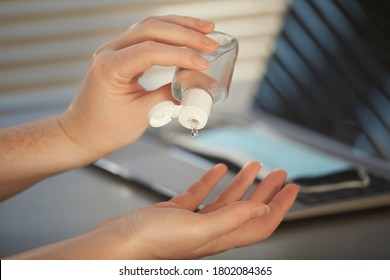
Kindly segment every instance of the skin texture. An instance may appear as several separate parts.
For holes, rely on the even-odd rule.
[[[214,23],[195,18],[170,15],[161,17],[151,17],[136,23],[118,38],[100,47],[93,56],[90,67],[78,94],[62,114],[19,126],[4,129],[0,131],[0,166],[0,199],[4,200],[24,190],[37,182],[53,175],[89,164],[104,156],[137,140],[145,131],[148,126],[147,114],[154,105],[164,100],[171,100],[170,83],[153,90],[145,90],[138,81],[142,74],[153,66],[179,66],[194,70],[207,69],[208,62],[183,46],[205,53],[210,53],[218,49],[218,44],[204,35],[214,30]],[[268,238],[278,226],[295,200],[299,188],[295,185],[282,186],[287,175],[281,170],[274,171],[258,185],[254,191],[243,198],[261,168],[260,163],[252,162],[247,164],[218,198],[199,211],[198,207],[226,173],[226,166],[219,164],[210,170],[184,193],[168,201],[149,206],[103,222],[88,233],[11,257],[18,259],[193,259],[215,254],[234,248],[249,245]]]

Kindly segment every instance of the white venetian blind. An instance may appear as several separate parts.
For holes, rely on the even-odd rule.
[[[234,81],[260,76],[272,48],[275,37],[281,27],[282,19],[289,0],[213,0],[201,0],[197,1],[173,0],[163,1],[149,0],[3,0],[0,3],[0,95],[6,95],[50,91],[60,88],[72,90],[79,85],[82,78],[88,67],[91,55],[99,45],[118,36],[136,21],[151,15],[179,14],[199,17],[215,21],[217,29],[231,34],[237,37],[240,43],[240,50],[234,77]],[[171,78],[171,70],[164,68],[157,68],[149,74],[153,77],[144,82],[152,87]]]

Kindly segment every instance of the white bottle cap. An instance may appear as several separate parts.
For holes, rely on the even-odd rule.
[[[176,105],[170,101],[164,101],[154,106],[149,113],[148,117],[150,125],[153,127],[160,127],[166,125],[174,118],[178,118],[179,122],[185,127],[192,130],[193,128],[200,129],[206,125],[213,101],[209,93],[203,89],[197,88],[188,88],[183,94],[181,105]]]
[[[179,122],[185,127],[189,129],[195,128],[200,129],[204,128],[207,123],[213,101],[209,93],[201,88],[190,88],[183,92],[182,103],[182,108],[180,113],[178,117]]]
[[[150,111],[148,115],[150,125],[153,127],[160,127],[165,125],[171,122],[172,118],[177,118],[181,110],[182,106],[178,105],[175,105],[173,102],[169,101],[164,101],[155,105]]]

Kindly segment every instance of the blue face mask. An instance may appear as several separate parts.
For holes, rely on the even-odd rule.
[[[304,145],[300,143],[276,134],[274,132],[262,130],[261,128],[253,126],[239,127],[227,126],[206,130],[196,139],[192,139],[189,141],[176,141],[179,146],[185,144],[186,149],[203,154],[213,156],[230,161],[238,166],[242,166],[250,160],[257,160],[263,164],[262,170],[259,175],[259,179],[268,174],[271,170],[280,168],[285,170],[288,174],[288,180],[293,180],[296,178],[315,177],[319,177],[334,173],[341,172],[352,168],[352,165],[346,161],[332,156],[326,153]]]

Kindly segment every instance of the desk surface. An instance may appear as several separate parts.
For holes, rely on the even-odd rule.
[[[36,247],[68,238],[86,232],[105,219],[163,200],[162,196],[138,186],[129,184],[91,167],[86,167],[52,177],[38,184],[26,191],[0,204],[0,258]],[[284,222],[268,240],[248,247],[232,250],[209,259],[390,259],[390,207],[384,208],[303,220]],[[1,100],[0,107],[1,118],[0,127],[39,117],[31,111],[13,109],[9,106],[28,104],[32,100],[20,99],[19,101],[11,100]],[[63,105],[58,107],[47,98],[46,102],[52,104],[50,114]]]

